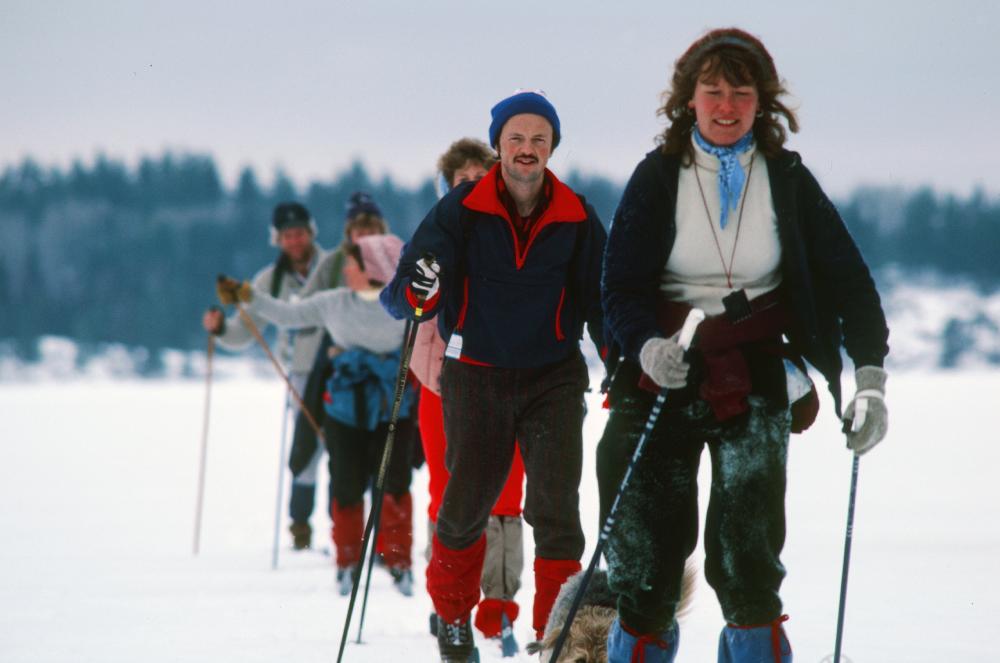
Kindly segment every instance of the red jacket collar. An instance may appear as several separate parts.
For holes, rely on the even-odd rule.
[[[545,176],[551,184],[552,195],[546,210],[535,225],[540,228],[552,222],[580,222],[587,219],[586,211],[578,196],[567,186],[560,181],[550,170],[546,169]],[[463,205],[470,210],[498,216],[510,221],[509,215],[497,193],[497,179],[500,175],[500,164],[496,163],[479,181],[463,201]]]

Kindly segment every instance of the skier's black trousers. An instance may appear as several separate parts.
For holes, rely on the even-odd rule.
[[[724,422],[717,421],[708,403],[698,398],[677,398],[672,405],[669,393],[666,405],[653,430],[617,511],[616,523],[606,547],[610,586],[619,596],[619,614],[623,622],[640,633],[660,633],[672,624],[680,595],[685,560],[695,549],[698,532],[698,468],[703,447],[708,445],[712,466],[712,480],[705,528],[705,576],[717,595],[727,622],[742,625],[766,624],[780,616],[782,607],[778,591],[785,572],[779,558],[785,537],[784,501],[790,417],[787,401],[751,394],[749,412]],[[630,362],[624,365],[612,388],[612,405],[609,420],[598,448],[597,467],[603,524],[649,415],[656,396],[637,387],[638,367]]]
[[[582,470],[582,425],[584,413],[583,394],[590,380],[586,365],[578,350],[565,360],[546,366],[533,368],[501,368],[473,365],[450,359],[444,362],[441,379],[445,433],[447,442],[445,462],[450,475],[438,516],[436,533],[445,547],[461,551],[476,542],[485,531],[490,513],[508,478],[516,444],[520,445],[527,481],[523,518],[533,527],[536,559],[579,560],[585,547],[579,512],[579,487]]]
[[[329,456],[329,471],[332,478],[333,495],[340,507],[349,507],[361,503],[366,489],[374,485],[379,469],[388,431],[388,423],[380,424],[373,432],[346,425],[328,416],[324,420],[324,434]],[[384,487],[385,493],[397,498],[409,490],[411,479],[410,453],[411,439],[414,433],[412,419],[400,419],[397,424],[392,453],[386,472]]]

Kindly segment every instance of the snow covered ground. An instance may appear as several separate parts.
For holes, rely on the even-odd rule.
[[[318,553],[291,553],[283,527],[279,570],[271,570],[271,548],[279,459],[282,388],[276,380],[247,373],[216,382],[213,393],[201,555],[191,555],[204,385],[199,379],[115,380],[99,377],[0,383],[0,661],[8,663],[291,661],[335,661],[347,602],[334,592],[331,560]],[[898,372],[889,379],[890,435],[884,444],[862,460],[844,649],[852,662],[998,661],[994,631],[1000,610],[1000,487],[1000,444],[995,407],[1000,370],[977,369],[958,372]],[[833,647],[851,462],[828,400],[814,429],[792,440],[787,501],[789,532],[784,559],[789,572],[783,590],[796,661],[809,663],[829,660]],[[362,645],[349,644],[345,661],[435,661],[436,642],[426,631],[431,604],[422,590],[424,560],[416,554],[418,593],[407,600],[393,591],[387,574],[376,569]],[[721,618],[711,589],[702,580],[691,615],[682,624],[681,662],[713,661]],[[593,395],[586,430],[588,461],[581,490],[590,554],[597,532],[593,453],[606,416]],[[417,551],[425,544],[426,472],[414,475]],[[484,661],[502,661],[494,643],[479,643]],[[521,645],[530,639],[527,618],[514,625]],[[529,606],[533,590],[530,572],[518,599]],[[313,524],[322,532],[330,521],[319,514]]]

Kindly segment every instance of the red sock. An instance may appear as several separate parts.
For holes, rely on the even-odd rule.
[[[440,618],[447,622],[467,619],[480,597],[480,579],[485,556],[486,542],[485,534],[472,545],[463,550],[452,550],[443,545],[435,533],[432,544],[432,557],[426,571],[427,589],[432,599],[435,609]]]
[[[481,601],[478,606],[475,619],[475,626],[485,637],[490,638],[500,636],[503,628],[502,618],[505,613],[512,625],[519,613],[519,607],[516,602],[493,598],[486,598]]]
[[[383,496],[382,508],[380,516],[380,532],[379,539],[383,545],[379,550],[387,566],[391,568],[410,568],[411,564],[412,532],[412,501],[409,491],[397,497],[387,494]]]
[[[567,578],[581,570],[581,562],[574,560],[553,560],[536,558],[534,563],[535,585],[535,593],[533,611],[533,626],[538,640],[542,639],[549,615],[561,587]]]
[[[360,561],[361,545],[364,528],[364,503],[343,507],[335,500],[331,506],[331,516],[333,521],[332,536],[336,551],[336,565],[341,568],[356,564]]]

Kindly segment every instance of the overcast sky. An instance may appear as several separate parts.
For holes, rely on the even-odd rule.
[[[730,2],[441,1],[308,2],[175,0],[169,2],[0,0],[0,167],[30,155],[46,165],[68,165],[75,157],[89,163],[99,151],[134,164],[140,155],[157,155],[167,149],[213,154],[229,182],[243,165],[253,165],[266,182],[279,166],[300,183],[331,176],[359,157],[376,174],[387,173],[408,184],[431,174],[437,157],[453,139],[466,135],[485,138],[491,105],[518,87],[544,88],[560,114],[564,139],[550,166],[559,174],[573,167],[624,181],[663,126],[655,112],[677,56],[707,28],[736,25],[759,35],[771,52],[799,110],[802,130],[789,141],[832,194],[841,194],[862,183],[913,187],[925,184],[963,195],[979,184],[992,194],[1000,193],[1000,1]]]

